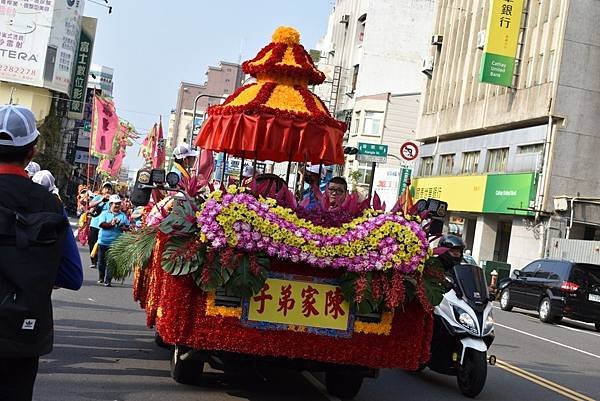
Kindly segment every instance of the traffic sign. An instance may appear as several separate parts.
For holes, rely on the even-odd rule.
[[[400,155],[404,160],[408,161],[412,161],[416,159],[419,153],[419,151],[418,147],[415,143],[411,142],[406,142],[401,145],[400,151]]]
[[[361,162],[368,162],[387,163],[388,145],[378,144],[362,143],[358,142],[358,153],[355,159]]]

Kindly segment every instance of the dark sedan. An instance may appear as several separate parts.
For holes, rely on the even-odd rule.
[[[500,305],[502,310],[509,311],[514,307],[538,311],[540,320],[547,323],[551,323],[559,321],[564,317],[595,324],[596,329],[600,331],[600,265],[577,263],[562,260],[540,259],[529,264],[522,269],[514,272],[515,278],[504,279],[499,283]]]

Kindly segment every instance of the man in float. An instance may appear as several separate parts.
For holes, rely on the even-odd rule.
[[[330,209],[335,209],[340,207],[344,202],[346,198],[348,193],[347,188],[348,188],[347,181],[342,177],[337,176],[332,178],[329,182],[326,193],[328,197]]]
[[[182,144],[175,147],[173,152],[174,162],[171,171],[177,173],[181,179],[186,178],[190,178],[190,172],[195,162],[196,157],[200,154],[198,151],[190,148],[188,144]]]

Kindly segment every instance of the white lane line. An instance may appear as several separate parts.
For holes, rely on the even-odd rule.
[[[556,328],[557,327],[573,331],[579,332],[583,334],[591,335],[596,337],[600,337],[600,333],[591,332],[591,331],[573,327],[567,326],[561,323],[556,324]],[[538,320],[540,319],[536,317],[528,314],[521,314],[522,316],[526,317],[531,320]],[[577,321],[576,322],[590,327],[590,330],[594,330],[594,325],[589,323]],[[496,306],[493,306],[494,310],[495,309],[501,310],[501,308]]]
[[[331,401],[341,401],[341,399],[337,397],[329,395],[326,388],[324,384],[322,383],[309,372],[307,371],[303,371],[302,376],[326,398]]]
[[[519,333],[525,335],[544,341],[575,351],[595,358],[600,359],[600,355],[597,355],[577,348],[564,344],[542,337],[520,330],[507,326],[495,322],[495,326],[499,326]]]

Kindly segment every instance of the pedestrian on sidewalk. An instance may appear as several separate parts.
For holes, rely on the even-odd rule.
[[[103,212],[109,210],[109,198],[114,192],[113,188],[111,183],[107,182],[103,184],[100,194],[95,196],[91,201],[89,207],[89,215],[92,216],[89,227],[88,242],[89,250],[91,255],[93,249],[97,242],[100,228],[99,226],[100,216]],[[97,256],[95,257],[91,257],[91,264],[90,268],[96,268],[97,262]]]
[[[36,128],[35,117],[30,109],[15,105],[0,106],[0,234],[0,301],[0,383],[0,401],[31,401],[40,357],[51,352],[53,343],[53,326],[51,294],[59,275],[66,273],[65,279],[73,278],[64,270],[71,268],[61,265],[65,234],[70,227],[57,198],[41,186],[31,181],[25,168],[34,156],[39,133]],[[82,283],[81,279],[66,283],[71,289],[78,289]]]
[[[111,286],[112,275],[110,271],[107,267],[107,255],[113,242],[120,236],[123,231],[129,229],[129,220],[125,214],[121,210],[122,201],[119,195],[111,195],[109,199],[110,208],[102,213],[99,218],[99,224],[100,230],[98,238],[99,249],[98,250],[98,265],[99,278],[98,283],[107,287]]]

